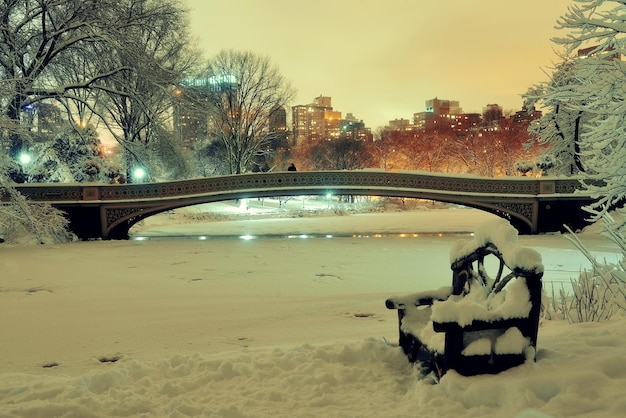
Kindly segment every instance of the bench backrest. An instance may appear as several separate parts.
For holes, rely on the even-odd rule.
[[[527,269],[517,266],[510,266],[506,264],[504,257],[500,250],[493,243],[487,243],[470,254],[451,263],[452,277],[452,295],[462,295],[468,293],[472,286],[488,286],[490,292],[501,292],[511,280],[524,280],[529,292],[531,308],[526,321],[518,321],[521,333],[531,340],[532,347],[536,347],[539,320],[541,307],[542,280],[543,270]],[[498,265],[495,277],[489,276],[485,262],[489,257],[497,259]]]

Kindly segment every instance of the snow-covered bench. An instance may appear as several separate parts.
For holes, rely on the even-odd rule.
[[[530,359],[534,361],[541,305],[543,267],[540,255],[535,250],[517,245],[518,232],[505,220],[499,219],[482,224],[475,233],[473,239],[458,241],[451,249],[452,286],[440,288],[436,290],[389,298],[386,302],[387,308],[398,310],[399,326],[399,342],[410,362],[420,362],[426,374],[433,370],[439,378],[451,368],[462,375],[493,374],[521,364]]]

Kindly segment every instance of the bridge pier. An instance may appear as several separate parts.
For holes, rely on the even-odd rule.
[[[64,211],[69,222],[69,228],[78,238],[82,240],[99,239],[104,238],[103,226],[100,206],[64,206],[58,208]],[[129,238],[127,234],[125,239]]]
[[[539,201],[537,217],[537,228],[538,232],[565,232],[563,225],[566,225],[574,231],[581,230],[591,223],[587,220],[590,215],[581,208],[587,206],[594,202],[593,198],[582,196],[577,196],[570,199],[562,198],[557,200],[553,198],[549,199],[544,199],[539,196]]]

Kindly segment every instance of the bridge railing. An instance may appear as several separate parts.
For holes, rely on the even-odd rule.
[[[113,185],[93,183],[78,184],[38,183],[18,185],[17,189],[30,200],[49,202],[122,201],[169,198],[246,190],[300,190],[339,187],[349,188],[366,187],[375,187],[379,189],[418,189],[467,194],[529,195],[572,194],[581,189],[580,180],[575,178],[537,178],[515,177],[488,178],[415,172],[393,172],[357,170],[352,171],[279,172],[273,173],[256,173],[202,178],[169,182]],[[3,196],[1,200],[6,201],[9,197]]]

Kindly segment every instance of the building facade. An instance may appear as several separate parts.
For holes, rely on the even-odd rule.
[[[415,113],[413,118],[413,122],[417,130],[424,131],[439,131],[454,130],[463,114],[459,101],[454,101],[435,98],[425,102],[425,111],[421,112]]]
[[[331,103],[332,101],[331,97],[321,95],[306,105],[298,105],[292,107],[292,125],[294,141],[296,145],[307,141],[340,139],[344,138],[355,139],[365,139],[371,136],[370,130],[366,128],[364,122],[356,118],[349,112],[344,119],[342,116],[342,112],[334,110]]]
[[[176,136],[185,148],[192,149],[195,144],[208,138],[209,124],[208,102],[212,95],[219,94],[238,87],[237,77],[230,75],[223,75],[203,78],[186,79],[182,81],[180,85],[175,92],[175,99],[173,113],[173,128]]]

